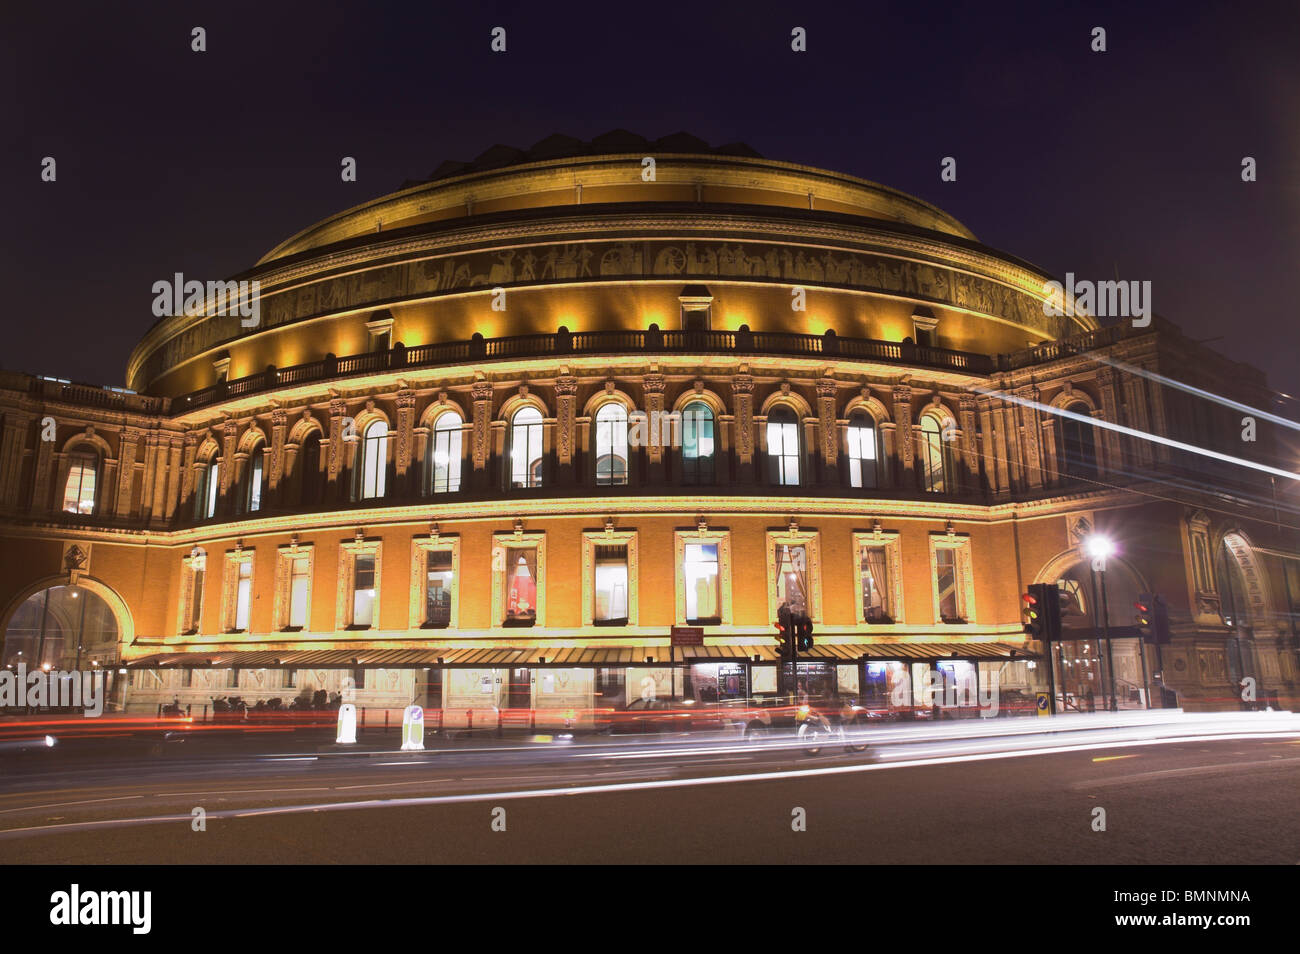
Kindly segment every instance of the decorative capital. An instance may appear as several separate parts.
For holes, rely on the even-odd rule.
[[[739,374],[732,377],[730,382],[733,393],[739,395],[749,395],[753,393],[754,382],[752,376],[745,374]]]
[[[493,388],[490,383],[483,381],[478,381],[473,384],[471,390],[471,395],[474,402],[489,402],[492,398],[493,392]]]
[[[665,385],[665,380],[663,375],[658,373],[651,373],[644,376],[643,381],[643,388],[648,393],[660,394],[664,391]]]
[[[562,397],[571,397],[577,394],[578,383],[575,377],[561,377],[556,380],[554,387],[556,395]]]
[[[276,408],[271,415],[272,427],[285,427],[287,424],[287,412],[282,408]]]
[[[410,390],[398,391],[396,398],[396,404],[399,409],[410,409],[414,408],[416,401],[416,396],[414,392]]]
[[[837,386],[836,381],[832,378],[820,378],[816,383],[816,391],[819,398],[826,399],[834,399],[837,391]]]
[[[341,399],[331,399],[329,406],[329,413],[331,417],[343,417],[346,412],[346,402]]]

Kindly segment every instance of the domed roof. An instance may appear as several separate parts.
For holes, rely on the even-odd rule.
[[[736,142],[716,147],[711,146],[704,140],[685,132],[677,132],[654,140],[620,128],[585,141],[559,133],[553,133],[526,149],[496,143],[471,160],[445,160],[426,178],[408,180],[402,185],[403,189],[421,184],[472,173],[493,170],[526,163],[586,156],[627,154],[646,155],[661,153],[740,156],[762,158],[761,154],[745,143]]]

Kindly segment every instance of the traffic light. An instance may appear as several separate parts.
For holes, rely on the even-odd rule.
[[[1030,591],[1021,596],[1024,603],[1024,619],[1023,632],[1032,639],[1039,640],[1043,638],[1044,628],[1041,605],[1034,591],[1035,587],[1031,586]]]
[[[798,618],[795,622],[796,647],[798,652],[805,652],[811,650],[814,644],[813,635],[813,624],[811,619],[806,615]]]
[[[1030,638],[1051,641],[1060,639],[1061,631],[1060,590],[1056,584],[1048,583],[1037,583],[1029,585],[1027,593],[1022,596],[1025,606],[1025,623],[1023,630]]]
[[[1135,615],[1136,625],[1144,641],[1163,645],[1171,643],[1171,635],[1169,627],[1167,606],[1159,595],[1142,593],[1135,603],[1136,614]]]
[[[1154,604],[1151,594],[1141,593],[1135,603],[1135,624],[1143,640],[1149,642],[1154,642],[1154,621],[1155,617]]]
[[[794,638],[792,613],[785,603],[778,610],[778,618],[776,624],[777,632],[777,641],[781,658],[785,658],[790,654],[792,642]]]
[[[1167,645],[1171,642],[1171,634],[1169,626],[1167,607],[1162,598],[1157,595],[1153,598],[1154,602],[1153,609],[1154,613],[1153,624],[1155,643]]]

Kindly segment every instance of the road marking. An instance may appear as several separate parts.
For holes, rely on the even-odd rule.
[[[215,790],[192,792],[168,792],[154,793],[154,797],[160,798],[167,797],[174,797],[212,795],[246,794],[251,793],[276,793],[300,791],[330,791],[329,786],[319,786],[315,787],[283,788],[233,790]]]
[[[129,796],[111,797],[42,805],[17,807],[0,810],[0,813],[7,813],[29,811],[35,811],[48,808],[59,807],[64,807],[82,804],[86,804],[143,798],[142,794]]]
[[[1012,752],[978,753],[952,757],[919,759],[906,762],[871,763],[734,775],[712,776],[539,789],[510,790],[452,795],[369,799],[361,801],[315,803],[251,809],[228,809],[207,812],[208,819],[238,819],[290,814],[382,808],[404,808],[563,796],[622,793],[750,782],[765,782],[890,770],[898,768],[934,766],[1087,751],[1102,748],[1124,748],[1185,743],[1189,741],[1254,741],[1270,737],[1256,733],[1242,733],[1225,736],[1081,743]],[[180,814],[91,821],[0,830],[0,839],[9,839],[27,834],[120,827],[192,820],[190,814]],[[1234,763],[1228,768],[1239,769],[1252,763]]]
[[[1100,762],[1106,762],[1116,760],[1134,758],[1139,757],[1136,755],[1116,755],[1118,756],[1096,757],[1091,760],[1095,763]]]

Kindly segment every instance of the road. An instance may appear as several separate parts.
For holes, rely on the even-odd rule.
[[[10,863],[187,863],[191,864],[346,863],[935,863],[1093,864],[1300,863],[1300,729],[1261,732],[1141,727],[1048,735],[1024,719],[1009,738],[942,737],[944,726],[877,736],[866,754],[831,747],[812,757],[779,741],[758,746],[727,738],[473,743],[420,753],[342,751],[330,745],[270,755],[177,748],[159,756],[98,751],[8,759],[0,786],[0,854]],[[206,830],[194,831],[194,809],[206,813]],[[952,730],[979,734],[980,725]]]

